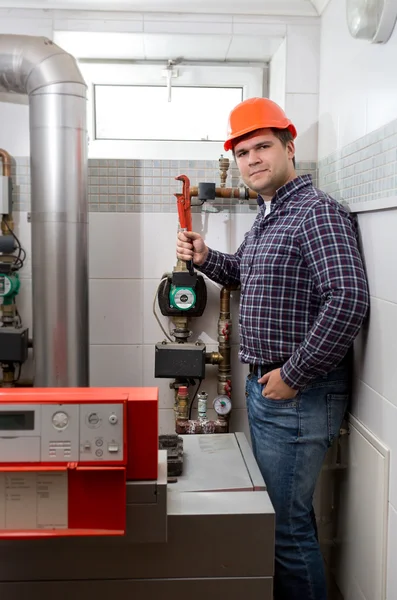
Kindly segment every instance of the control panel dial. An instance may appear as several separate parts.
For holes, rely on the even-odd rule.
[[[69,417],[67,413],[63,411],[56,411],[52,417],[52,423],[55,429],[59,431],[65,430],[69,423]]]

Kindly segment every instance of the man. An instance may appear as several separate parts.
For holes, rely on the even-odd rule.
[[[327,450],[337,436],[348,403],[350,350],[368,309],[367,283],[357,244],[354,222],[342,206],[328,195],[314,188],[310,176],[296,177],[294,157],[296,130],[279,106],[267,99],[254,97],[241,103],[230,113],[228,138],[224,144],[225,150],[232,150],[242,177],[247,186],[258,193],[259,215],[234,256],[208,248],[199,234],[192,232],[178,233],[177,256],[183,260],[193,260],[195,266],[213,280],[223,285],[239,283],[241,288],[239,325],[240,339],[240,360],[250,365],[246,385],[247,407],[253,449],[276,513],[276,556],[274,586],[274,600],[326,600],[326,586],[323,563],[317,538],[312,501],[316,482]]]

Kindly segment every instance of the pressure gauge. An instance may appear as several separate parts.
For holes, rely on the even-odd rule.
[[[52,419],[52,423],[55,429],[59,431],[66,429],[69,423],[69,417],[66,413],[62,411],[58,411],[53,415]]]
[[[218,415],[225,416],[230,413],[232,406],[231,401],[229,397],[225,395],[223,395],[216,397],[215,400],[214,399],[213,404],[214,409]]]

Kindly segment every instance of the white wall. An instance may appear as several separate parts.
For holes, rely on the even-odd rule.
[[[271,60],[269,74],[269,98],[281,106],[285,111],[286,91],[286,78],[287,48],[286,37],[273,55]]]
[[[346,0],[332,0],[323,14],[321,36],[321,80],[319,112],[319,159],[395,119],[397,115],[397,83],[393,74],[395,70],[395,58],[397,54],[397,36],[395,31],[388,43],[378,45],[352,38],[348,32],[345,15],[346,9]]]
[[[280,105],[297,128],[298,136],[296,143],[296,157],[298,161],[317,161],[318,153],[318,108],[319,74],[320,28],[317,22],[310,25],[288,25],[285,39],[273,56],[270,64],[269,87],[269,97]]]
[[[287,31],[286,95],[285,109],[286,113],[296,126],[298,133],[296,144],[296,156],[298,161],[316,161],[318,156],[317,140],[318,136],[318,105],[320,28],[315,24],[313,25],[288,26]]]
[[[364,257],[368,275],[371,298],[371,309],[369,322],[357,345],[357,381],[352,413],[391,450],[391,459],[389,506],[389,560],[387,600],[395,600],[397,596],[397,582],[395,572],[395,553],[397,538],[397,390],[395,374],[395,357],[397,353],[397,290],[394,257],[397,252],[397,239],[395,233],[397,225],[397,208],[381,211],[372,210],[358,214]],[[354,40],[349,34],[345,20],[346,0],[331,0],[322,17],[319,116],[319,158],[322,159],[389,122],[397,120],[397,79],[393,76],[397,51],[397,30],[387,44],[377,46],[365,41]],[[364,469],[362,476],[371,479],[376,486],[377,473],[369,472]],[[384,600],[380,598],[374,599],[360,595],[361,600]],[[395,139],[388,138],[395,148],[397,144]],[[364,176],[364,172],[357,180],[357,185]],[[396,168],[395,157],[391,168]],[[342,177],[348,174],[342,170]]]

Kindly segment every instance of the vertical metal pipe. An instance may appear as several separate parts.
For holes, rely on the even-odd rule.
[[[231,344],[230,340],[232,331],[232,324],[230,310],[230,298],[231,292],[229,288],[223,287],[220,293],[220,313],[218,323],[218,351],[222,358],[222,359],[218,366],[218,394],[225,395],[230,395],[231,391]]]
[[[87,191],[86,110],[85,87],[79,84],[56,84],[39,90],[30,96],[30,127],[32,206],[31,214],[32,232],[32,274],[35,376],[35,386],[88,386],[89,363],[88,285],[87,216]]]
[[[35,387],[68,387],[89,385],[88,259],[87,238],[87,149],[86,112],[86,86],[74,58],[46,38],[30,36],[0,35],[0,90],[29,94],[30,118],[32,251],[33,323],[35,375]]]

